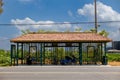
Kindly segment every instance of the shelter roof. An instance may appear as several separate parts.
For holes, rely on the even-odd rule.
[[[108,42],[112,41],[112,40],[108,38],[95,33],[85,32],[47,32],[37,33],[33,32],[28,34],[22,35],[20,36],[12,39],[9,41],[17,43],[22,42]]]

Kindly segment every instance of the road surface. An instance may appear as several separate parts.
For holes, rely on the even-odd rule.
[[[17,66],[15,67],[0,67],[0,80],[120,80],[120,67],[116,67],[104,66]]]

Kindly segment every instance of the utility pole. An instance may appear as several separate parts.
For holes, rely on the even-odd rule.
[[[97,4],[96,0],[94,0],[94,6],[95,18],[95,31],[97,34],[98,29],[97,31],[98,28],[97,21]]]
[[[120,27],[119,29],[119,35],[120,33]]]

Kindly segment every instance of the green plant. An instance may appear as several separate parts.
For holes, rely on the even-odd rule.
[[[120,53],[108,53],[107,55],[108,57],[108,61],[120,61]]]
[[[8,51],[2,50],[1,48],[0,53],[0,66],[6,66],[10,65],[10,52]]]

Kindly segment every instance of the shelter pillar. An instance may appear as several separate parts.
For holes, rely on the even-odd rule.
[[[18,65],[18,60],[19,58],[18,54],[19,56],[19,43],[17,43],[17,49],[16,60],[17,61],[16,65]]]
[[[103,65],[107,65],[108,61],[106,53],[106,43],[104,43],[103,46],[103,54],[102,63]]]
[[[16,50],[16,46],[13,44],[11,44],[11,56],[10,54],[11,60],[11,65],[15,65],[15,58]],[[14,60],[14,64],[13,62]]]
[[[23,64],[23,58],[24,60],[23,55],[24,52],[23,47],[23,43],[21,43],[21,48],[22,46],[21,51],[22,49],[21,54],[21,64]]]
[[[45,64],[45,43],[43,43],[43,58],[44,56],[43,60],[43,64]]]
[[[79,43],[79,64],[82,65],[82,43]]]
[[[105,60],[104,58],[105,62],[104,65],[107,65],[108,61],[106,53],[106,43],[104,43],[104,52]]]
[[[40,63],[42,66],[42,56],[43,52],[42,47],[42,43],[40,43]]]
[[[106,58],[106,43],[104,43],[104,55]]]

